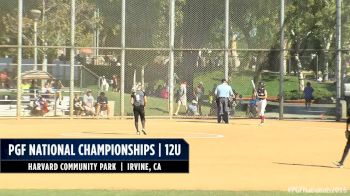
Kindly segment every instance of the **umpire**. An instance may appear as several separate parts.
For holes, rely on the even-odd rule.
[[[229,86],[226,79],[222,79],[222,84],[218,85],[215,90],[216,99],[217,107],[217,120],[220,124],[222,119],[227,125],[229,118],[229,97],[233,95],[233,91],[231,87],[232,86]]]

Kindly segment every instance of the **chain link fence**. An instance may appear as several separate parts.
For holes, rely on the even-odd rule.
[[[318,3],[314,2],[293,0],[268,0],[264,1],[246,0],[115,0],[106,1],[74,0],[56,0],[10,1],[0,0],[2,14],[0,24],[0,77],[1,81],[0,108],[0,116],[27,117],[35,116],[60,117],[74,117],[76,113],[71,101],[75,94],[82,102],[87,92],[91,91],[95,101],[102,91],[109,98],[110,116],[132,116],[132,108],[130,102],[130,95],[135,84],[141,83],[149,99],[146,115],[161,117],[172,117],[177,109],[177,93],[182,82],[187,82],[187,106],[196,102],[196,111],[187,110],[182,106],[177,114],[181,117],[214,117],[216,113],[214,89],[226,76],[235,91],[235,100],[232,104],[231,117],[256,117],[252,103],[253,86],[251,82],[265,81],[269,99],[266,116],[273,118],[316,118],[336,118],[336,53],[336,0],[323,0]],[[346,91],[347,76],[349,63],[349,2],[342,1],[341,11],[342,77],[342,92]],[[305,109],[303,89],[309,81],[314,90],[312,109]],[[281,2],[285,3],[284,39],[283,50],[281,50]],[[280,105],[280,71],[284,72],[283,83],[284,104]],[[43,113],[34,111],[45,107],[49,111]],[[40,105],[40,96],[45,98],[46,105]],[[71,34],[74,33],[74,45],[71,44]],[[74,30],[71,23],[72,16],[75,20]],[[18,69],[20,65],[21,81],[19,81]],[[76,4],[72,13],[72,2]],[[22,45],[18,41],[18,37],[22,38]],[[19,27],[23,33],[18,36]],[[341,99],[347,99],[343,92]],[[282,62],[284,70],[279,70]],[[280,61],[283,52],[284,61]],[[82,117],[89,116],[83,112]],[[18,51],[20,47],[21,51],[20,57]],[[281,106],[284,110],[281,115]],[[174,59],[170,58],[173,53]],[[22,22],[21,26],[18,17]]]

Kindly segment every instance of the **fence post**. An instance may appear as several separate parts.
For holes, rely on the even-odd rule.
[[[144,70],[145,72],[145,65],[142,65],[141,72],[141,84],[144,89],[145,85],[145,81],[144,78],[145,80],[144,76],[145,77],[144,73],[145,74]]]
[[[74,106],[73,108],[74,90],[74,67],[75,61],[74,63],[75,58],[74,57],[75,53],[74,49],[75,51],[75,0],[71,0],[71,31],[70,46],[71,44],[70,55],[70,95],[70,100],[69,115],[71,120],[73,117],[73,112]]]
[[[121,23],[122,21],[121,28],[121,49],[122,47],[121,56],[121,61],[120,80],[120,115],[122,119],[124,116],[124,104],[125,78],[125,19],[126,21],[125,14],[126,10],[125,5],[125,0],[122,0],[122,10]]]
[[[170,48],[169,55],[169,101],[169,117],[171,120],[173,116],[174,104],[174,46],[175,26],[175,0],[170,0],[169,3],[170,3],[169,16],[170,23],[169,41],[169,50]]]
[[[82,90],[83,86],[83,70],[82,66],[83,66],[82,64],[79,68],[80,72],[80,78],[79,76],[80,80],[80,90]]]
[[[23,12],[23,0],[18,0],[18,37],[17,44],[18,42],[17,50],[18,54],[17,55],[17,106],[16,117],[19,121],[21,114],[21,91],[21,77],[22,59],[22,30],[23,22],[22,24]]]
[[[134,68],[133,77],[133,86],[134,88],[137,83],[136,75],[137,73],[136,74],[137,70],[135,69]]]
[[[229,78],[229,69],[228,62],[229,46],[228,48],[229,42],[229,0],[225,0],[225,48],[224,55],[225,73],[225,79],[228,80]]]
[[[279,120],[281,120],[283,119],[284,107],[284,70],[285,72],[284,63],[284,14],[285,2],[286,1],[282,0],[280,2],[280,34],[280,71],[279,94]]]
[[[341,117],[341,107],[340,103],[341,95],[341,70],[341,0],[336,0],[336,120],[339,121],[340,121]]]
[[[38,49],[37,45],[38,46],[37,41],[38,37],[37,39],[38,36],[36,35],[38,34],[37,29],[38,23],[38,19],[34,19],[34,70],[37,70],[38,62]]]

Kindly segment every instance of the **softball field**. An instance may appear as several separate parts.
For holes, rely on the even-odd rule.
[[[190,190],[271,191],[287,191],[293,187],[316,188],[341,188],[350,189],[350,159],[345,164],[345,168],[341,169],[333,167],[332,162],[340,158],[346,141],[344,135],[345,123],[305,121],[287,121],[269,120],[262,126],[258,126],[258,120],[232,119],[229,124],[218,124],[213,120],[170,120],[148,119],[147,124],[148,136],[136,135],[133,126],[133,120],[102,120],[83,119],[69,120],[47,119],[33,119],[11,120],[1,120],[0,138],[183,138],[190,144],[190,173],[186,174],[0,174],[0,189],[92,189],[115,190]]]

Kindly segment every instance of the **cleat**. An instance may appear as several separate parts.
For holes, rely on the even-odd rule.
[[[143,128],[142,130],[143,134],[146,135],[147,135],[147,134]]]
[[[140,131],[137,131],[136,134],[139,135],[140,135]]]
[[[339,168],[343,168],[343,164],[342,164],[339,162],[336,161],[332,163],[334,164],[334,165]]]

